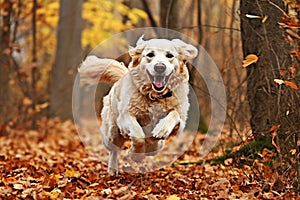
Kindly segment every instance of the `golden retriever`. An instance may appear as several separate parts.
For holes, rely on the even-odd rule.
[[[108,95],[103,98],[103,108],[101,114],[102,122],[100,130],[102,137],[102,142],[109,151],[108,172],[111,176],[118,173],[118,153],[127,138],[131,140],[130,155],[134,161],[141,161],[145,155],[153,155],[163,148],[165,139],[172,134],[181,133],[185,127],[189,105],[188,95],[189,91],[187,62],[197,56],[198,50],[193,46],[184,42],[179,39],[167,40],[169,39],[156,39],[144,40],[142,35],[137,42],[136,47],[129,47],[129,53],[131,57],[131,61],[127,69],[122,63],[111,59],[101,59],[95,56],[88,56],[79,69],[80,77],[81,81],[86,81],[91,83],[104,82],[110,83],[112,87]]]

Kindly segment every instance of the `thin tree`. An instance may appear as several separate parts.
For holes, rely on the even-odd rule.
[[[72,90],[74,79],[76,72],[78,63],[81,61],[81,37],[82,27],[83,21],[81,16],[83,0],[72,1],[68,0],[60,0],[60,16],[57,35],[57,44],[56,57],[54,65],[52,71],[50,83],[51,85],[50,94],[51,92],[50,101],[50,112],[51,116],[57,116],[64,120],[72,118]]]
[[[253,54],[259,58],[258,62],[247,67],[247,83],[248,89],[247,93],[251,114],[251,125],[253,134],[256,140],[265,139],[272,142],[278,153],[278,158],[280,158],[280,165],[284,166],[286,175],[293,169],[299,170],[299,147],[297,147],[297,140],[300,130],[300,97],[298,87],[300,84],[300,72],[299,68],[295,67],[299,64],[295,57],[291,56],[290,51],[299,51],[298,47],[286,41],[285,37],[290,38],[297,41],[297,32],[287,37],[286,33],[291,33],[291,29],[285,29],[279,26],[279,22],[284,18],[283,24],[291,18],[285,12],[284,4],[282,0],[274,0],[270,1],[260,0],[240,0],[241,22],[241,29],[244,57]],[[289,152],[292,150],[297,150],[293,157]],[[291,159],[295,159],[293,163],[289,166]],[[293,184],[298,181],[293,180]],[[294,174],[291,178],[295,179]]]
[[[10,44],[11,38],[11,20],[12,8],[12,4],[10,0],[5,0],[2,4],[0,9],[3,9],[1,13],[2,13],[2,25],[0,25],[0,80],[1,87],[0,92],[0,114],[1,112],[0,119],[0,133],[2,129],[7,122],[7,115],[9,111],[9,106],[11,106],[9,103],[10,92],[9,87],[10,74],[11,66],[10,62],[11,50]]]

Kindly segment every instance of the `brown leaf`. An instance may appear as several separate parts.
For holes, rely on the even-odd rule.
[[[297,39],[300,39],[300,36],[297,34],[299,33],[297,33],[291,29],[286,29],[286,32],[293,37]]]
[[[294,50],[290,51],[290,54],[294,56],[298,59],[300,59],[300,52],[297,50]]]
[[[270,129],[270,131],[272,135],[272,145],[276,148],[277,152],[280,152],[280,148],[279,147],[276,143],[275,141],[275,137],[276,137],[278,133],[278,128],[281,126],[279,125],[275,126],[272,126]]]

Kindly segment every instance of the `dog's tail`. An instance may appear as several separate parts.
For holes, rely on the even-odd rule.
[[[124,76],[128,71],[128,70],[123,63],[117,61],[112,59],[102,59],[95,56],[88,56],[82,63],[78,70],[78,71],[80,75],[80,82],[86,84],[84,83],[91,84],[96,84],[99,82],[105,82],[111,85],[112,85]]]

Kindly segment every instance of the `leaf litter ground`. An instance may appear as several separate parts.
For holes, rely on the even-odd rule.
[[[90,155],[80,139],[74,126],[70,121],[64,122],[54,119],[49,120],[45,119],[39,122],[39,131],[14,129],[10,131],[9,136],[0,136],[0,199],[127,199],[168,199],[172,200],[181,199],[299,199],[293,190],[284,185],[280,189],[274,190],[274,173],[265,165],[257,163],[263,177],[257,178],[257,171],[253,170],[254,166],[235,164],[233,158],[228,158],[222,163],[214,165],[198,158],[199,148],[205,136],[198,133],[190,149],[171,165],[151,172],[143,173],[126,173],[122,172],[116,176],[108,176],[106,163],[101,162]],[[224,149],[216,148],[205,158],[208,160],[223,154]],[[223,134],[219,143],[233,142],[228,141],[230,137]],[[103,148],[103,156],[108,154]]]

